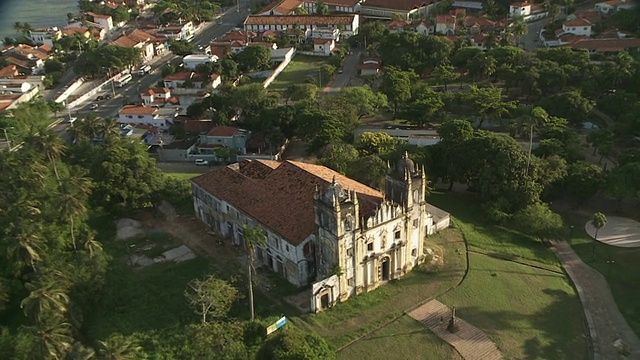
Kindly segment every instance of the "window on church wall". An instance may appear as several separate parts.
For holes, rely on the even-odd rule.
[[[395,231],[394,235],[394,239],[398,240],[401,239],[401,231],[397,230],[399,231]]]
[[[417,254],[417,249],[413,248],[415,249],[412,249],[411,254],[411,256],[415,257]]]
[[[353,248],[351,247],[346,250],[346,255],[349,256],[353,256]]]
[[[369,242],[368,244],[367,242],[367,250],[369,251],[373,251],[373,242]]]
[[[353,277],[348,279],[347,280],[347,285],[351,287],[355,286],[354,285],[354,279]]]

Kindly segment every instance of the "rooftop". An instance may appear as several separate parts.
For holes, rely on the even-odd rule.
[[[316,230],[314,204],[314,192],[316,188],[322,191],[332,184],[333,179],[346,190],[355,191],[361,206],[362,214],[369,215],[383,200],[383,195],[378,191],[323,166],[291,161],[279,162],[267,160],[246,160],[240,163],[217,169],[197,177],[191,181],[212,195],[229,203],[273,231],[284,237],[287,241],[295,245],[299,244]]]
[[[398,10],[405,11],[409,11],[423,7],[436,2],[435,0],[366,0],[362,5],[363,7],[367,7],[385,9]]]
[[[293,24],[302,25],[348,25],[352,24],[357,14],[351,14],[349,15],[295,15],[291,16],[269,15],[262,16],[252,15],[247,17],[244,23],[246,25],[295,25]]]
[[[216,126],[211,129],[207,134],[207,136],[218,137],[231,137],[238,133],[241,129],[235,127],[223,126]]]
[[[592,23],[588,20],[584,18],[576,17],[576,18],[564,22],[563,25],[565,27],[581,27],[592,26]]]
[[[150,115],[154,114],[157,110],[156,108],[146,106],[134,105],[125,105],[124,107],[119,110],[119,114],[124,115]]]
[[[258,13],[264,13],[273,11],[283,15],[287,15],[293,12],[297,8],[302,6],[303,2],[302,0],[276,0],[265,7]]]

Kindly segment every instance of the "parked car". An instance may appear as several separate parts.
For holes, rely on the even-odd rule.
[[[100,101],[104,99],[103,95],[100,95],[96,97],[95,101]]]
[[[94,103],[92,105],[91,103],[90,109],[91,109],[93,110],[98,108],[99,106],[98,104]]]
[[[208,161],[203,159],[196,159],[195,161],[195,165],[200,166],[204,166],[208,165]]]
[[[108,93],[107,93],[103,95],[103,99],[107,100],[112,98],[112,94]]]
[[[338,69],[337,73],[338,71],[338,74],[342,74],[343,73],[343,69]]]

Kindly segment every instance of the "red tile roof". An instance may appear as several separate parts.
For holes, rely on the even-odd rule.
[[[197,177],[191,181],[210,194],[227,202],[281,236],[293,245],[298,245],[316,230],[314,204],[314,192],[316,187],[322,192],[331,184],[333,179],[346,190],[356,192],[361,208],[361,215],[370,215],[383,200],[383,195],[378,191],[323,166],[291,161],[281,163],[265,160],[247,160],[236,165],[232,165],[215,170]]]
[[[436,24],[455,24],[456,22],[456,16],[447,14],[443,14],[445,15],[437,15],[435,20]]]
[[[135,105],[125,105],[124,107],[119,110],[119,114],[128,115],[149,115],[154,114],[157,109],[151,107]]]
[[[232,30],[219,39],[221,41],[232,41],[237,40],[246,41],[256,37],[258,35],[254,32],[250,31],[235,30]]]
[[[251,15],[246,18],[244,25],[295,25],[293,24],[302,25],[351,25],[356,15],[296,15],[290,16],[268,15],[263,16]]]
[[[183,121],[184,130],[187,132],[199,132],[197,133],[205,132],[205,133],[210,131],[215,125],[211,120],[188,120],[184,122]]]
[[[592,26],[592,23],[586,19],[577,17],[571,20],[565,21],[562,26],[569,27],[581,27]]]
[[[302,0],[276,0],[258,12],[261,13],[269,12],[273,11],[285,15],[292,13],[295,9],[302,6],[303,2]]]
[[[0,70],[0,78],[4,78],[13,77],[17,75],[18,75],[18,71],[16,65],[9,65],[1,69]]]
[[[326,5],[333,6],[354,7],[362,0],[327,0],[322,2]]]
[[[207,136],[229,137],[231,137],[237,133],[239,129],[234,127],[224,126],[216,126],[211,129],[207,134]]]
[[[640,39],[636,38],[629,38],[625,39],[585,39],[569,44],[568,46],[575,49],[586,49],[599,52],[617,52],[629,49],[640,48]]]
[[[229,46],[228,44],[220,45],[222,44],[211,44],[209,48],[211,55],[216,55],[220,59],[221,59],[226,56],[228,52]]]
[[[131,39],[138,42],[154,42],[158,40],[152,35],[148,33],[138,29],[135,29],[127,36]]]
[[[361,7],[387,9],[396,10],[409,11],[414,9],[423,7],[436,2],[436,0],[366,0]]]
[[[202,75],[194,72],[186,71],[180,71],[182,72],[177,72],[173,74],[168,75],[163,78],[163,80],[168,81],[185,81],[190,79],[194,82],[199,82],[203,81],[202,76]]]
[[[125,35],[119,37],[115,40],[110,43],[113,45],[119,46],[121,47],[132,48],[136,46],[139,42]]]
[[[328,39],[316,38],[314,39],[313,40],[313,44],[316,45],[320,45],[331,44],[333,41],[333,39]]]

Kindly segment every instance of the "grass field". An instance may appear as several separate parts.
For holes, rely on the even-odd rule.
[[[174,177],[180,179],[189,180],[199,175],[201,175],[201,173],[165,173],[169,176]]]
[[[494,341],[507,359],[588,359],[587,344],[582,318],[582,309],[578,298],[564,274],[542,270],[483,255],[470,253],[470,273],[461,286],[438,298],[445,304],[456,307],[456,315],[482,330]]]
[[[323,336],[335,350],[347,344],[352,340],[369,332],[389,321],[401,315],[405,310],[418,303],[443,292],[455,285],[461,278],[466,264],[464,256],[457,254],[455,250],[464,249],[464,244],[459,232],[450,228],[435,236],[428,239],[426,246],[432,248],[437,253],[443,254],[446,264],[440,268],[417,268],[400,280],[391,282],[369,293],[362,295],[340,304],[327,311],[316,314],[308,314],[294,320],[298,326],[312,330]],[[394,354],[396,348],[390,348],[387,354]],[[354,359],[361,358],[355,355]]]
[[[287,67],[278,75],[276,79],[269,87],[269,91],[284,91],[288,86],[305,82],[309,79],[315,79],[316,83],[319,79],[319,72],[322,65],[326,63],[325,59],[321,57],[308,56],[302,55],[296,55]],[[329,79],[322,79],[322,85],[325,85]]]
[[[568,231],[572,247],[585,263],[597,270],[606,277],[618,307],[630,326],[636,334],[640,335],[640,279],[637,275],[640,271],[640,263],[638,259],[640,255],[640,248],[621,248],[611,246],[595,241],[586,234],[584,227],[588,219],[583,216],[570,215],[564,217],[567,223],[574,226],[573,231]]]
[[[406,315],[404,315],[394,322],[375,332],[346,348],[337,355],[339,359],[399,360],[427,359],[432,360],[457,360],[462,358],[454,349],[428,330],[420,323]]]

